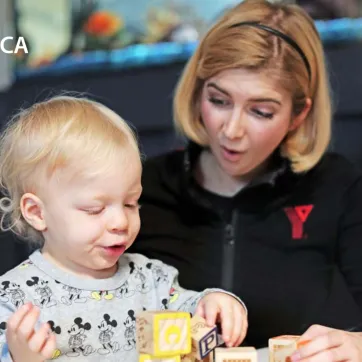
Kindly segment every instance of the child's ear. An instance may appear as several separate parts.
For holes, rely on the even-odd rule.
[[[44,231],[46,228],[46,224],[44,218],[44,207],[43,203],[40,198],[35,195],[31,193],[25,193],[22,197],[20,202],[20,206],[22,214],[25,220],[34,228],[39,231]]]

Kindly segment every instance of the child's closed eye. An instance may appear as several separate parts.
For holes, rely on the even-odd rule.
[[[140,204],[137,202],[133,203],[129,203],[125,204],[125,207],[132,209],[138,209],[140,208]]]
[[[100,208],[84,209],[82,210],[85,212],[90,215],[97,215],[101,213],[104,209],[104,207],[102,207]]]

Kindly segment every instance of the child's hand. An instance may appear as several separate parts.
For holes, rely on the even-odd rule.
[[[49,334],[50,330],[50,326],[45,322],[38,331],[35,331],[35,326],[39,317],[40,311],[30,303],[28,303],[19,308],[8,320],[7,323],[6,337],[9,350],[15,362],[41,362],[47,359],[51,359],[56,346],[56,342],[54,334]]]
[[[230,295],[220,292],[215,292],[208,294],[200,300],[196,310],[196,314],[204,318],[210,327],[214,326],[218,320],[221,322],[222,334],[222,338],[228,347],[239,346],[245,338],[248,325],[247,318],[247,313],[243,305],[236,299]]]

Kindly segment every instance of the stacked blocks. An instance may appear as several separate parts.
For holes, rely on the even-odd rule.
[[[143,311],[136,318],[137,346],[140,362],[197,362],[201,361],[206,362],[257,362],[257,356],[255,348],[251,347],[227,348],[218,348],[218,335],[216,326],[208,327],[206,321],[202,318],[198,316],[191,318],[189,313],[183,312],[159,311]]]

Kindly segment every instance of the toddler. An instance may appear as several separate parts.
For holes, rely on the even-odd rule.
[[[3,230],[10,229],[18,235],[36,244],[37,248],[28,259],[0,278],[0,327],[1,361],[32,362],[55,358],[61,361],[137,361],[135,321],[137,313],[143,310],[169,310],[185,311],[205,317],[210,325],[220,319],[223,339],[230,346],[239,345],[245,336],[247,323],[245,305],[232,294],[212,288],[199,293],[183,289],[178,285],[178,270],[157,260],[151,260],[139,254],[125,253],[135,240],[140,228],[139,207],[138,200],[142,191],[141,182],[142,165],[136,138],[128,124],[109,108],[88,99],[58,96],[21,111],[6,128],[0,141],[0,183],[5,196],[1,201],[2,218],[1,225]]]

